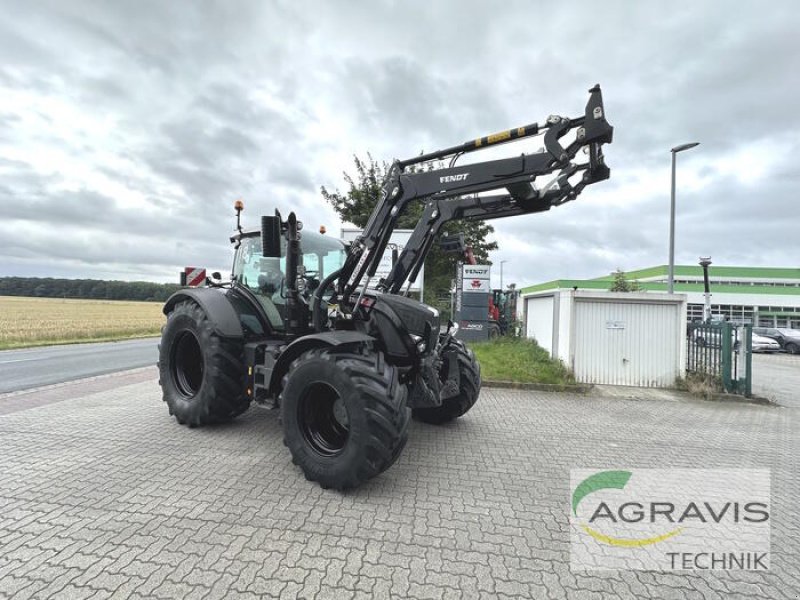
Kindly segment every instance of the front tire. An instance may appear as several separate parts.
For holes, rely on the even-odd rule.
[[[324,488],[347,489],[355,487],[388,469],[400,455],[407,441],[410,411],[406,405],[407,388],[399,382],[396,368],[386,362],[383,354],[366,349],[319,348],[308,351],[294,361],[284,379],[280,402],[285,444],[290,450],[293,462],[299,466],[308,480],[317,482]]]
[[[799,350],[800,352],[800,347],[796,344],[792,342],[785,344],[785,351],[790,354],[797,354]]]
[[[170,412],[180,424],[192,427],[227,421],[246,411],[249,406],[249,400],[244,392],[245,384],[245,371],[242,344],[219,336],[202,308],[194,302],[188,301],[179,304],[169,313],[159,346],[159,382],[162,388],[163,399],[167,404]]]
[[[433,407],[417,408],[413,410],[413,417],[420,421],[433,424],[443,424],[466,414],[475,404],[479,395],[481,386],[480,367],[472,351],[460,340],[452,338],[441,356],[446,359],[448,353],[455,352],[460,376],[460,382],[459,393],[455,396],[442,400],[441,406]]]

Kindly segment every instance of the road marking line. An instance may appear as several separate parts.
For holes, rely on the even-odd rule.
[[[26,362],[30,361],[43,360],[43,358],[28,358],[26,359],[19,359],[4,361],[0,361],[0,364],[5,364],[21,362]]]

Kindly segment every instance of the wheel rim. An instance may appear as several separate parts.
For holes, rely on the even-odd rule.
[[[172,373],[173,379],[180,393],[187,398],[194,397],[200,389],[203,380],[204,368],[204,361],[198,338],[190,331],[185,331],[180,334],[173,347],[172,366]]]
[[[315,452],[321,456],[330,457],[340,454],[345,448],[349,435],[349,420],[346,407],[339,393],[330,386],[321,382],[315,382],[307,387],[298,405],[298,420],[303,437],[307,445]]]

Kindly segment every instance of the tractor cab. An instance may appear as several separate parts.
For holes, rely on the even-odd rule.
[[[265,257],[262,252],[262,244],[261,231],[239,233],[230,239],[237,244],[233,261],[232,280],[248,290],[260,302],[273,330],[283,330],[286,313],[287,295],[286,272],[286,239],[281,239],[281,257]],[[303,241],[302,268],[298,269],[298,288],[302,290],[305,296],[309,296],[319,285],[320,281],[341,267],[346,257],[346,247],[340,240],[312,232],[303,232]]]

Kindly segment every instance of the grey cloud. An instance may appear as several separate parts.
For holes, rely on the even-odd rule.
[[[342,83],[341,92],[346,98],[342,101],[353,103],[358,107],[357,114],[367,119],[369,128],[378,135],[387,135],[397,140],[391,145],[398,148],[399,155],[411,155],[420,151],[427,138],[442,140],[441,144],[450,145],[462,141],[475,132],[480,122],[502,123],[507,120],[503,108],[484,83],[477,79],[458,76],[447,78],[434,74],[417,60],[406,57],[396,56],[378,61],[354,57],[343,63],[338,77]]]
[[[242,195],[248,205],[247,222],[275,207],[332,225],[333,214],[318,195],[319,185],[342,188],[341,171],[351,169],[351,154],[371,151],[377,160],[403,157],[558,113],[574,116],[584,107],[586,88],[598,81],[603,85],[609,118],[616,128],[614,143],[606,149],[613,178],[587,190],[578,201],[544,214],[494,222],[500,247],[493,260],[507,260],[504,274],[522,284],[560,277],[588,277],[666,262],[670,146],[695,139],[703,144],[678,168],[695,170],[703,182],[700,190],[679,187],[677,260],[687,263],[708,252],[722,263],[793,265],[799,252],[792,217],[800,169],[790,157],[768,156],[765,175],[750,185],[727,173],[722,158],[761,145],[787,147],[800,131],[800,117],[796,108],[799,16],[793,2],[739,3],[733,12],[712,4],[677,2],[668,7],[617,2],[533,6],[528,2],[444,2],[416,8],[387,2],[341,4],[224,2],[213,3],[119,2],[110,4],[74,1],[15,5],[13,18],[0,23],[0,216],[0,275],[14,272],[82,276],[109,271],[172,280],[174,266],[189,262],[226,266],[229,258],[226,236],[233,223],[230,201]],[[108,136],[71,132],[47,106],[54,100],[114,128]],[[79,182],[48,160],[50,151],[66,153],[98,177]],[[124,187],[140,200],[109,198],[104,179]],[[102,256],[102,243],[113,229],[117,242],[112,258]],[[43,103],[21,108],[6,100],[15,93]],[[602,199],[630,197],[630,185],[642,195],[623,206]],[[27,130],[35,111],[51,123]],[[632,176],[644,170],[653,184],[641,186]],[[65,239],[54,246],[47,232],[57,228]],[[319,139],[303,137],[312,129]]]

